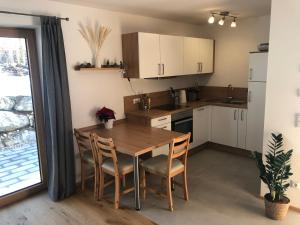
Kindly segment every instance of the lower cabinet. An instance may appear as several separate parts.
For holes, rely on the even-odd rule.
[[[242,149],[246,149],[246,144],[247,126],[247,109],[239,109],[238,126],[238,132],[237,147]]]
[[[165,129],[171,131],[171,117],[169,114],[168,116],[164,116],[159,118],[152,119],[151,122],[151,126],[153,127]],[[163,154],[166,155],[170,154],[169,153],[169,145],[166,145],[162,146],[153,150],[152,153],[152,157]]]
[[[212,122],[211,131],[211,140],[212,142],[238,148],[245,149],[246,145],[246,127],[247,109],[241,109],[228,107],[212,106],[211,118]]]
[[[197,108],[193,110],[193,142],[191,145],[191,147],[195,147],[205,143],[209,141],[210,139],[211,119],[210,106],[207,106],[203,107]]]
[[[213,106],[212,109],[212,116],[211,137],[211,141],[215,143],[226,145],[234,147],[237,147],[237,143],[238,129],[237,125],[238,115],[238,109],[229,107],[225,107]]]

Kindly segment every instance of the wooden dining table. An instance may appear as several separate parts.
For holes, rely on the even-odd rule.
[[[144,154],[148,153],[157,148],[164,145],[171,143],[174,138],[180,137],[184,135],[183,133],[165,130],[161,128],[155,128],[137,124],[129,122],[125,120],[114,125],[113,129],[106,129],[103,127],[94,127],[84,131],[89,132],[94,132],[103,137],[108,138],[112,138],[116,147],[116,151],[125,154],[129,155],[133,158],[134,170],[134,178],[135,200],[135,207],[137,211],[141,209],[140,197],[139,164],[139,157]]]

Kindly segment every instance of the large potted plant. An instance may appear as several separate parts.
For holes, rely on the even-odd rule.
[[[115,119],[115,112],[112,110],[108,108],[104,107],[102,108],[96,112],[96,116],[99,120],[105,124],[105,128],[108,129],[112,129],[113,127],[113,122]]]
[[[268,186],[269,192],[264,196],[266,216],[272,219],[279,220],[285,218],[289,208],[290,202],[289,198],[286,196],[286,192],[290,185],[289,178],[292,174],[291,170],[290,161],[292,154],[293,150],[286,151],[282,149],[283,143],[283,139],[282,134],[275,135],[277,134],[272,133],[272,139],[273,140],[269,141],[267,154],[266,152],[265,157],[265,164],[263,161],[261,153],[257,152],[253,153],[255,158],[260,172],[260,177],[263,182]]]

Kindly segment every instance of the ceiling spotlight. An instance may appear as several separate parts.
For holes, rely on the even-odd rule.
[[[218,24],[221,26],[223,26],[225,22],[225,16],[219,20]]]
[[[236,19],[235,17],[231,23],[231,27],[233,28],[237,27],[236,20]]]
[[[213,24],[215,20],[215,19],[214,15],[211,15],[208,20],[209,25],[210,24]]]

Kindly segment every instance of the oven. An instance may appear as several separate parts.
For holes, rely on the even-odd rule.
[[[191,110],[181,112],[172,114],[171,117],[171,127],[172,131],[174,131],[184,133],[191,133],[190,143],[193,142],[193,111]]]

